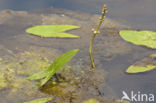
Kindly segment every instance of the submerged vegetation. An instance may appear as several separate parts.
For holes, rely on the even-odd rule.
[[[57,75],[56,73],[61,69],[62,69],[65,64],[74,56],[76,55],[76,53],[80,50],[76,49],[74,50],[72,50],[62,55],[55,59],[51,65],[45,69],[28,77],[29,80],[40,80],[39,88],[40,87],[41,87],[47,83],[53,76],[54,74],[56,77],[56,79],[58,79]],[[79,28],[78,26],[68,25],[37,25],[39,26],[35,26],[27,29],[26,32],[32,34],[43,37],[50,37],[67,38],[79,38],[79,36],[68,33],[64,33],[64,31],[74,29]],[[28,102],[24,102],[27,103],[45,103],[53,99],[54,98],[47,98],[43,99],[39,99]],[[55,81],[51,82],[54,84],[55,84]],[[60,80],[58,80],[56,80],[58,81]]]
[[[45,69],[28,77],[29,80],[40,80],[39,88],[40,87],[44,85],[46,84],[44,83],[47,83],[53,76],[54,74],[58,75],[56,73],[61,69],[62,69],[63,66],[74,56],[75,56],[78,51],[78,49],[74,49],[76,50],[72,50],[62,55],[55,59],[51,65]],[[44,99],[39,99],[28,102],[24,102],[27,103],[46,103],[54,98],[42,98]],[[55,84],[55,81],[51,82],[54,84]],[[57,77],[55,78],[58,79]],[[58,81],[60,80],[56,80]]]
[[[93,57],[93,52],[92,54],[93,50],[93,43],[96,35],[100,33],[99,29],[102,24],[103,20],[104,22],[105,15],[107,12],[107,7],[105,4],[102,10],[102,15],[100,19],[100,21],[96,29],[92,29],[93,34],[91,39],[90,42],[90,46],[89,50],[91,63],[91,70],[94,70],[95,66],[94,60]]]
[[[71,103],[82,103],[82,101],[87,99],[88,97],[87,93],[88,94],[92,97],[93,97],[98,100],[98,96],[100,95],[97,86],[105,81],[104,77],[105,78],[106,74],[105,74],[104,70],[96,71],[93,73],[88,72],[89,66],[82,66],[81,68],[76,66],[80,63],[75,63],[77,65],[70,66],[71,65],[66,65],[61,69],[57,72],[58,79],[55,75],[45,84],[45,85],[39,88],[38,88],[37,84],[38,86],[39,81],[31,81],[27,79],[27,77],[38,72],[39,71],[43,71],[50,65],[51,61],[51,59],[56,60],[53,58],[57,58],[61,54],[59,51],[52,49],[42,48],[36,48],[36,47],[29,50],[18,54],[12,57],[7,58],[3,59],[2,60],[0,64],[0,71],[4,78],[0,78],[0,82],[5,83],[0,89],[2,94],[7,89],[6,94],[7,100],[14,101],[11,103],[22,103],[23,101],[27,103],[27,102],[34,103],[36,102],[41,103],[46,103],[48,102],[43,102],[45,98],[46,100],[50,97],[54,98],[48,103]],[[10,97],[20,96],[18,95],[23,95],[19,98],[12,98]],[[4,97],[0,97],[1,101]],[[10,103],[8,102],[1,102],[4,103]],[[103,98],[104,102],[105,98]],[[100,101],[102,101],[101,98]],[[15,101],[17,100],[18,102]]]
[[[2,101],[4,97],[1,97],[0,96],[1,103],[7,103],[6,101],[14,101],[11,103],[18,103],[20,102],[15,102],[17,99],[22,101],[25,100],[25,97],[29,97],[30,96],[35,97],[40,96],[43,94],[39,94],[39,92],[35,82],[32,82],[26,79],[26,77],[38,71],[40,71],[47,67],[50,61],[48,59],[45,55],[46,54],[42,53],[41,49],[37,49],[39,50],[36,52],[32,50],[23,52],[21,53],[14,54],[13,56],[3,58],[0,63],[0,83],[0,90],[2,94],[3,92],[3,96],[5,96],[6,102]],[[10,98],[14,96],[18,97],[18,95],[24,95],[22,94],[26,95],[24,97],[22,96],[19,98]],[[53,52],[55,51],[51,51],[52,54],[50,56],[56,55],[57,54]],[[45,53],[49,53],[49,51],[45,51]],[[6,92],[5,94],[5,90],[7,90]]]
[[[51,77],[52,79],[52,76],[62,68],[75,54],[76,56],[76,54],[78,51],[78,49],[74,49],[76,50],[72,50],[62,55],[55,59],[51,65],[42,71],[38,72],[39,73],[33,74],[33,75],[28,77],[29,80],[37,80],[41,79],[39,86],[40,87],[44,85]]]

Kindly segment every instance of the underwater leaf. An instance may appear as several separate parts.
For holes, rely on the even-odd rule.
[[[62,55],[55,59],[51,65],[49,67],[42,71],[38,73],[34,74],[33,75],[28,77],[28,79],[33,80],[42,79],[40,83],[40,86],[44,85],[51,77],[65,65],[72,57],[76,55],[76,53],[80,50],[76,49],[74,50],[72,50]]]
[[[64,33],[64,31],[75,29],[80,28],[79,26],[69,25],[38,25],[27,29],[26,32],[31,34],[43,37],[52,37],[67,38],[79,38],[79,36],[68,33]]]
[[[44,98],[38,99],[28,102],[23,102],[26,103],[46,103],[54,99],[53,97],[49,98]]]
[[[48,73],[46,77],[45,78],[41,80],[40,85],[41,86],[45,84],[51,77],[65,65],[72,57],[76,55],[76,53],[80,50],[76,49],[74,50],[72,50],[62,55],[55,59],[53,63],[47,68]]]
[[[136,45],[141,45],[146,46],[151,48],[156,49],[156,32],[150,31],[140,31],[126,30],[121,30],[120,33],[120,35],[123,39]]]
[[[139,61],[132,65],[128,67],[129,68],[125,71],[128,73],[139,73],[143,72],[150,71],[156,68],[156,62],[155,57],[156,59],[156,54],[153,54],[149,56],[140,61]]]

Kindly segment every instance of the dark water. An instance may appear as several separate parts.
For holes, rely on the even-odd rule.
[[[0,10],[8,9],[17,10],[30,10],[48,8],[60,8],[73,10],[86,12],[93,13],[100,13],[103,4],[107,4],[109,9],[108,8],[109,12],[107,16],[119,22],[124,23],[127,25],[141,29],[156,30],[156,25],[154,21],[156,21],[156,11],[155,13],[156,8],[155,3],[156,5],[156,0],[0,0]]]

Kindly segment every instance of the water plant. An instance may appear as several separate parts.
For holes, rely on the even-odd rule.
[[[41,80],[39,86],[39,87],[43,86],[46,82],[50,80],[50,78],[62,68],[72,57],[76,55],[76,53],[80,50],[76,49],[73,49],[75,50],[72,50],[64,54],[63,54],[54,60],[52,64],[48,67],[42,71],[39,72],[32,75],[27,78],[30,80]]]
[[[147,57],[142,60],[138,61],[134,64],[128,67],[129,68],[125,71],[128,73],[140,73],[150,71],[156,68],[156,64],[154,59],[156,58],[156,54],[153,54]]]
[[[99,23],[96,28],[97,29],[92,29],[93,34],[91,39],[90,42],[89,52],[90,56],[91,64],[91,70],[94,70],[95,66],[94,60],[93,57],[93,46],[94,40],[96,35],[100,33],[99,29],[102,24],[103,20],[104,22],[105,15],[107,12],[107,7],[105,4],[102,10],[102,15],[100,19]]]
[[[120,33],[120,35],[123,39],[136,45],[140,45],[148,47],[154,49],[156,49],[156,32],[144,30],[140,31],[130,30],[121,30]],[[146,59],[141,60],[130,66],[128,68],[126,71],[128,73],[139,73],[146,72],[152,70],[156,68],[156,64],[154,63],[153,62],[156,56],[156,54],[154,54],[150,55],[151,56],[144,58]]]
[[[51,65],[45,69],[28,77],[29,80],[40,80],[39,87],[41,87],[47,83],[55,74],[56,78],[57,79],[58,79],[56,73],[69,61],[72,57],[76,55],[76,53],[80,50],[76,49],[74,50],[72,50],[62,55],[55,59]],[[28,33],[42,37],[49,37],[66,38],[79,38],[79,36],[68,33],[65,33],[64,31],[80,28],[79,26],[69,25],[36,25],[38,26],[31,27],[27,29],[26,30],[27,34]],[[43,99],[39,99],[28,102],[23,102],[26,103],[47,103],[47,102],[52,100],[54,98],[41,98]]]
[[[63,32],[65,31],[74,29],[81,28],[79,26],[69,25],[36,25],[38,26],[31,27],[27,29],[26,28],[26,32],[31,34],[43,37],[51,37],[66,38],[79,38],[79,36],[68,33]]]
[[[76,55],[76,53],[80,50],[76,49],[74,50],[72,50],[60,56],[54,60],[52,64],[50,64],[50,66],[43,70],[28,77],[29,80],[40,80],[39,87],[41,87],[45,85],[49,80],[50,83],[50,79],[67,63],[72,57]],[[26,32],[27,32],[31,34],[43,37],[51,37],[68,38],[77,38],[80,36],[73,35],[68,33],[64,33],[64,31],[74,29],[79,28],[78,26],[68,25],[39,25],[27,29]],[[93,28],[92,31],[93,32],[92,39],[90,41],[90,49],[89,47],[90,58],[92,65],[92,69],[90,70],[94,70],[95,66],[92,54],[93,44],[95,37],[99,32],[99,29],[102,24],[103,20],[104,22],[105,15],[107,11],[107,8],[105,4],[102,11],[102,17],[101,15],[100,21],[96,29],[94,30]],[[28,102],[24,102],[27,103],[45,103],[53,99],[54,98],[41,98],[43,99],[39,99]],[[90,99],[86,101],[83,102],[86,103],[100,103],[96,100],[94,99]]]
[[[141,45],[154,49],[156,49],[156,32],[144,30],[142,31],[128,30],[121,30],[120,33],[120,35],[123,39],[136,45]]]

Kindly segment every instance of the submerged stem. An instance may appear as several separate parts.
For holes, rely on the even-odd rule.
[[[100,19],[100,21],[96,29],[92,29],[93,34],[92,37],[90,41],[90,45],[89,49],[91,64],[92,64],[91,69],[92,70],[94,70],[95,66],[94,60],[92,55],[93,49],[93,45],[96,34],[100,33],[99,30],[100,27],[103,21],[104,21],[105,15],[107,12],[107,7],[105,4],[102,10],[102,15]]]

